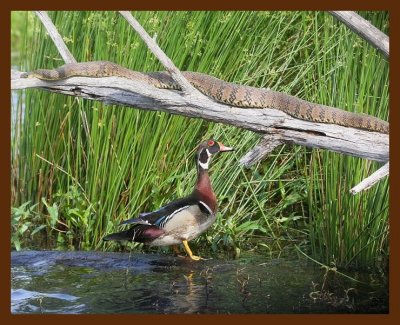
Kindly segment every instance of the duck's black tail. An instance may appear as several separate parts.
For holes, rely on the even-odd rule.
[[[128,240],[132,241],[133,239],[134,234],[132,230],[130,229],[125,231],[115,233],[108,235],[103,238],[103,241],[110,241],[114,240],[115,241]]]
[[[165,231],[157,226],[153,225],[144,225],[140,224],[134,226],[127,230],[120,232],[115,233],[108,235],[103,238],[104,241],[117,240],[115,241],[125,240],[144,243],[149,243],[151,242],[165,233]]]

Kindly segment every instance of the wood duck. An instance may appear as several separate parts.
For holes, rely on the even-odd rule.
[[[177,245],[182,243],[187,253],[192,260],[200,260],[201,258],[193,254],[187,242],[196,237],[208,229],[215,220],[217,211],[217,202],[215,194],[213,191],[208,172],[209,164],[213,155],[222,152],[233,151],[234,149],[223,145],[223,144],[212,139],[201,143],[198,148],[196,155],[197,171],[197,182],[194,190],[189,196],[176,200],[153,212],[140,213],[138,218],[134,218],[124,221],[119,225],[134,225],[129,229],[124,231],[111,234],[102,239],[106,241],[113,240],[126,240],[143,243],[153,246],[166,246],[173,245],[175,252],[179,252]]]

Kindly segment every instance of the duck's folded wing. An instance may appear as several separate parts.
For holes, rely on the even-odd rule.
[[[154,225],[159,226],[162,222],[166,218],[187,207],[194,204],[197,204],[197,200],[191,196],[190,196],[174,201],[155,211],[143,213],[139,214],[139,218],[133,218],[123,221],[120,225],[136,224],[141,225]]]
[[[137,224],[147,225],[151,225],[151,223],[147,220],[141,218],[143,217],[138,217],[140,218],[132,218],[124,221],[119,224],[120,225]]]

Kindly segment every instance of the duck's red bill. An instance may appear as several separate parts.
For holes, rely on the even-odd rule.
[[[234,151],[234,148],[229,147],[225,146],[220,142],[218,142],[220,148],[220,152]]]

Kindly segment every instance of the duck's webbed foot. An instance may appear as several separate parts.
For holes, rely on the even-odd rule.
[[[204,258],[197,256],[194,255],[191,250],[189,246],[187,241],[186,240],[182,241],[182,242],[184,246],[185,250],[191,259],[196,261],[200,260],[204,260]]]

